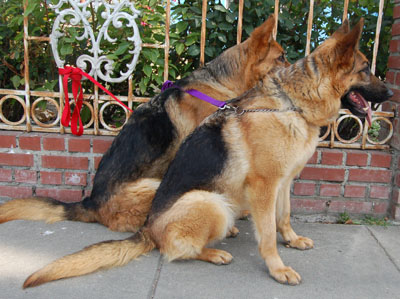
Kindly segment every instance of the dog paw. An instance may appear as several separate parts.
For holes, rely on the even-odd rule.
[[[236,237],[239,233],[239,229],[237,227],[233,226],[228,232],[226,236],[228,238],[232,238]]]
[[[287,243],[289,247],[296,248],[301,250],[305,250],[310,249],[314,247],[314,241],[306,237],[299,236],[297,239],[293,240],[289,240]]]
[[[298,285],[301,281],[301,276],[295,271],[290,267],[284,267],[273,271],[270,271],[270,275],[277,281],[283,284],[296,285]]]
[[[199,259],[213,263],[217,265],[224,265],[228,264],[232,261],[233,257],[230,253],[223,250],[205,248],[202,253],[200,258]]]

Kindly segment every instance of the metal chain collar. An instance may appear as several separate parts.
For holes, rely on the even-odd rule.
[[[239,116],[243,115],[244,113],[253,112],[266,112],[270,113],[277,112],[288,112],[292,111],[295,112],[299,112],[303,111],[299,108],[297,107],[291,107],[284,110],[276,109],[263,108],[255,109],[242,109],[236,106],[224,105],[223,107],[219,108],[221,110],[230,109],[234,110],[235,114],[236,114]]]

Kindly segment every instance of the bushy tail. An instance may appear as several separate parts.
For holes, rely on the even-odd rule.
[[[2,223],[14,220],[42,220],[50,223],[65,220],[71,220],[89,222],[95,222],[96,220],[94,212],[85,209],[82,204],[84,202],[70,203],[66,204],[49,198],[41,198],[31,197],[33,198],[17,199],[11,200],[1,205],[0,206],[0,223]]]
[[[124,240],[108,241],[98,243],[85,248],[78,252],[68,255],[53,262],[29,276],[23,284],[23,288],[32,287],[48,282],[64,278],[79,276],[91,273],[100,269],[108,268],[125,265],[130,261],[150,251],[155,248],[155,244],[151,239],[147,232],[139,231],[129,238]]]

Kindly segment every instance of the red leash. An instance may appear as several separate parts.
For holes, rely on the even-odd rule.
[[[74,135],[81,136],[83,133],[83,124],[80,116],[80,112],[82,107],[83,101],[83,94],[81,82],[82,76],[83,75],[105,92],[120,104],[124,107],[131,112],[134,112],[117,98],[108,90],[87,73],[83,71],[80,68],[67,66],[63,68],[59,68],[59,73],[63,78],[63,85],[65,100],[65,106],[62,114],[61,123],[63,126],[67,127],[71,124],[71,131]],[[74,98],[75,104],[75,108],[71,118],[71,113],[69,100],[68,93],[68,81],[71,77],[72,83],[72,93]]]

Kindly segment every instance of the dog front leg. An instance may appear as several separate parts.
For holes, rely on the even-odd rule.
[[[282,185],[279,191],[276,206],[276,219],[277,229],[281,234],[286,243],[291,247],[303,250],[313,248],[314,244],[312,240],[306,237],[298,236],[294,231],[291,225],[290,220],[290,186],[291,180],[289,180]]]
[[[300,275],[290,267],[285,266],[278,253],[276,242],[276,220],[275,216],[276,210],[276,201],[278,190],[278,182],[268,182],[262,179],[252,179],[249,187],[252,218],[255,223],[257,238],[259,245],[259,250],[262,257],[265,261],[271,276],[280,283],[287,283],[292,285],[296,285],[300,283],[301,279]]]

